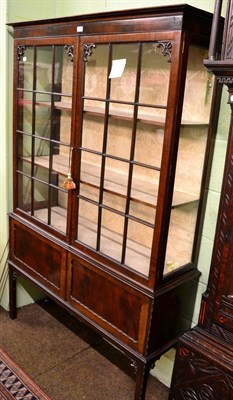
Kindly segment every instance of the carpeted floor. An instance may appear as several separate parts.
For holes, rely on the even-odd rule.
[[[134,385],[133,372],[128,360],[118,351],[107,343],[94,332],[85,327],[63,310],[52,302],[47,300],[18,309],[17,319],[13,321],[9,319],[7,312],[0,308],[0,347],[54,400],[134,400]],[[146,400],[168,400],[168,388],[150,375],[147,389]]]

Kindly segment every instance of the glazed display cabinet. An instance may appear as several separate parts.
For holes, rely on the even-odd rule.
[[[92,327],[126,354],[136,365],[136,379],[135,400],[144,399],[150,364],[174,344],[179,336],[189,327],[199,274],[196,267],[196,258],[204,190],[204,180],[214,123],[209,124],[212,104],[216,107],[218,97],[212,76],[202,64],[207,55],[212,15],[186,5],[133,10],[58,19],[11,24],[14,30],[14,209],[10,216],[10,314],[13,319],[16,315],[16,277],[21,275],[43,289],[45,293],[82,321]]]

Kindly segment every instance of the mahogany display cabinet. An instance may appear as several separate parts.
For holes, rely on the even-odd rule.
[[[229,93],[228,106],[231,112],[229,120],[229,131],[222,187],[210,271],[209,279],[206,292],[203,294],[199,318],[198,326],[181,337],[178,344],[169,399],[174,400],[233,400],[233,252],[233,141],[233,55],[232,46],[233,34],[232,30],[233,8],[233,2],[228,0],[221,57],[218,61],[215,56],[215,43],[218,35],[219,17],[221,10],[221,1],[217,0],[215,4],[215,10],[210,44],[209,57],[204,62],[207,68],[215,75],[220,83],[226,85]]]
[[[209,124],[212,104],[216,107],[218,97],[213,78],[203,65],[203,61],[207,56],[212,18],[211,14],[186,5],[180,5],[87,15],[50,20],[13,23],[14,35],[14,208],[10,216],[10,317],[16,317],[16,278],[20,275],[37,285],[49,296],[124,352],[136,364],[136,377],[135,400],[144,399],[150,365],[177,341],[178,336],[189,328],[199,275],[196,265],[196,257],[204,192],[204,183],[210,145],[214,134],[214,123]]]

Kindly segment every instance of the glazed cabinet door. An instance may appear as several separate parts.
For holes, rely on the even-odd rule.
[[[70,172],[72,150],[71,146],[72,138],[72,103],[74,96],[73,83],[74,67],[73,56],[76,42],[71,39],[53,39],[49,40],[24,40],[16,42],[15,54],[17,58],[15,80],[16,91],[15,104],[15,152],[16,156],[15,177],[15,207],[24,217],[32,219],[44,228],[49,229],[63,236],[67,234],[67,214],[68,196],[67,179]]]
[[[211,95],[209,76],[202,64],[202,60],[206,55],[206,50],[187,46],[180,33],[168,32],[114,36],[82,37],[80,43],[80,68],[82,72],[83,88],[79,94],[81,114],[80,116],[77,173],[77,202],[73,229],[74,245],[123,273],[152,286],[155,275],[161,278],[191,262],[194,242],[208,127],[209,108]],[[182,120],[181,116],[185,78],[186,86]],[[206,108],[202,112],[203,102]],[[186,75],[187,65],[189,70]]]
[[[164,33],[116,36],[82,37],[80,43],[80,68],[82,72],[83,88],[79,95],[81,114],[79,129],[77,176],[78,187],[76,212],[77,218],[73,231],[75,245],[101,260],[105,260],[115,268],[139,280],[146,282],[155,275],[156,271],[161,242],[166,243],[168,228],[169,234],[167,250],[163,247],[163,253],[160,257],[161,271],[166,274],[186,264],[191,261],[202,172],[208,125],[208,105],[206,115],[194,115],[194,105],[197,110],[205,94],[207,76],[201,67],[201,61],[204,56],[203,50],[193,50],[191,56],[188,91],[184,118],[180,127],[181,112],[188,51],[180,34],[169,32]],[[175,189],[172,202],[172,192],[179,136],[181,137],[178,155],[178,168],[175,180]],[[194,89],[197,80],[202,90],[200,99]],[[194,168],[194,183],[190,180]],[[172,212],[170,226],[169,221],[171,210],[180,210]],[[180,72],[181,67],[184,72],[181,80]],[[196,96],[199,101],[192,104]],[[180,241],[177,245],[177,232]],[[188,228],[188,245],[186,242]],[[165,233],[162,239],[161,230]],[[189,151],[193,146],[193,154]],[[181,53],[184,45],[185,52]]]

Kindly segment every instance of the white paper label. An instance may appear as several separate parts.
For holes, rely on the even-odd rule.
[[[112,65],[109,77],[110,79],[114,78],[118,78],[122,76],[126,65],[126,59],[117,59],[119,60],[114,60],[112,61]]]
[[[77,26],[77,32],[83,32],[83,26]]]

